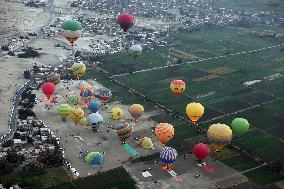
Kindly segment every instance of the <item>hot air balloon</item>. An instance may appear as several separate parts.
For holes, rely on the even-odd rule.
[[[178,153],[177,152],[174,148],[169,147],[166,147],[162,148],[162,149],[160,153],[160,160],[163,164],[162,165],[162,169],[165,170],[169,171],[170,170],[173,168],[172,164],[176,161],[178,157]]]
[[[173,94],[177,96],[181,95],[185,90],[186,86],[184,82],[181,80],[173,80],[170,84],[170,88]]]
[[[85,161],[90,164],[94,166],[97,166],[102,164],[103,162],[103,155],[99,152],[91,152],[85,157]]]
[[[86,90],[82,90],[80,94],[81,97],[84,103],[85,108],[87,106],[88,106],[89,103],[91,98],[93,97],[93,91],[88,89],[84,89]]]
[[[211,145],[213,149],[217,152],[221,152],[225,145],[231,141],[232,137],[232,131],[229,126],[228,126],[224,124],[217,123],[210,126],[207,132],[207,135],[210,141],[211,141]]]
[[[147,149],[154,149],[152,140],[151,139],[147,137],[143,137],[143,138],[139,140],[139,145],[144,148]]]
[[[134,24],[134,19],[133,15],[132,15],[128,13],[124,13],[120,14],[117,18],[117,22],[120,26],[124,32],[127,32],[129,28],[133,26]]]
[[[56,87],[53,83],[49,82],[45,82],[41,87],[41,88],[43,92],[47,98],[47,99],[51,99],[50,98],[53,94],[56,89]]]
[[[142,53],[142,46],[140,45],[132,45],[129,49],[129,51],[133,57],[137,57],[141,55]]]
[[[79,95],[71,94],[73,95],[69,95],[67,98],[67,103],[71,105],[78,105],[80,102],[80,96]]]
[[[231,126],[231,128],[233,132],[234,135],[236,136],[240,136],[244,134],[248,131],[250,123],[249,125],[249,123],[246,119],[242,118],[236,118],[232,121]]]
[[[144,107],[142,105],[138,104],[134,104],[129,107],[129,112],[134,119],[136,122],[140,116],[141,117],[144,112]]]
[[[84,116],[84,111],[80,108],[72,108],[70,113],[70,117],[72,121],[76,124],[78,124],[80,121]]]
[[[58,116],[59,115],[62,119],[64,122],[68,116],[69,115],[71,111],[71,107],[67,104],[61,104],[57,109]]]
[[[86,89],[91,90],[93,89],[92,85],[88,84],[90,83],[84,82],[83,82],[80,87],[81,92],[83,90],[88,90]]]
[[[99,90],[98,88],[99,96],[99,97],[102,102],[102,103],[106,104],[110,99],[112,96],[112,94],[110,90],[106,88],[100,88]]]
[[[199,162],[200,162],[207,157],[210,153],[211,152],[210,149],[207,144],[199,143],[197,144],[195,144],[192,150],[192,152],[195,156]]]
[[[80,37],[81,37],[83,27],[82,29],[82,27],[81,23],[78,21],[70,20],[66,20],[68,21],[64,21],[61,25],[59,33],[60,32],[69,42],[72,46],[73,46],[76,40]]]
[[[119,124],[116,128],[117,133],[121,140],[122,141],[126,141],[130,136],[133,129],[134,128],[127,123],[123,124]]]
[[[79,122],[81,125],[88,126],[88,121],[86,117],[84,116]]]
[[[166,144],[174,135],[174,127],[171,125],[167,123],[159,123],[155,128],[155,134],[157,138],[162,144]]]
[[[124,114],[121,108],[117,107],[115,107],[111,109],[110,114],[112,119],[115,120],[119,120],[123,119]]]
[[[200,103],[196,103],[195,102],[188,104],[186,107],[186,112],[188,116],[191,120],[194,125],[200,118],[204,113],[204,108]]]
[[[95,113],[99,110],[100,106],[100,102],[96,101],[97,100],[92,100],[88,105],[89,110],[93,113]]]
[[[104,122],[103,116],[97,112],[95,113],[90,114],[87,118],[88,122],[88,123],[93,129],[97,129],[98,128],[100,124]]]
[[[56,85],[57,84],[60,82],[60,74],[54,73],[56,72],[52,72],[48,74],[46,78],[47,81],[52,83]]]
[[[78,79],[84,75],[86,71],[86,67],[84,63],[74,63],[71,68],[71,70],[72,70],[75,77],[77,77],[77,79]]]

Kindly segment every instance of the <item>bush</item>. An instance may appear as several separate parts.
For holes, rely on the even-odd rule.
[[[9,49],[8,45],[2,45],[1,48],[2,51],[9,51]]]

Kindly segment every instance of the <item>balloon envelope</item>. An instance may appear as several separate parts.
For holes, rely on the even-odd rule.
[[[107,103],[110,99],[112,96],[112,94],[110,90],[106,88],[100,88],[99,90],[98,88],[99,96],[100,100],[104,103]]]
[[[197,144],[195,144],[192,150],[192,152],[196,157],[199,161],[201,161],[207,157],[210,153],[211,152],[210,149],[207,144],[199,143]]]
[[[112,108],[110,112],[111,116],[112,119],[115,120],[119,120],[123,119],[124,115],[123,110],[122,109],[118,107],[113,107],[115,108]]]
[[[249,125],[249,123],[246,119],[242,118],[236,118],[232,121],[231,126],[231,128],[233,132],[234,135],[236,136],[240,136],[244,134],[248,131],[250,123]]]
[[[144,138],[140,139],[139,143],[141,147],[145,148],[146,149],[153,149],[154,147],[153,148],[153,143],[151,139],[147,137],[142,137]]]
[[[76,124],[80,122],[80,121],[84,116],[84,111],[80,108],[72,108],[70,113],[70,117],[73,122],[76,123]]]
[[[73,105],[78,105],[80,103],[80,99],[79,95],[72,94],[74,95],[69,95],[67,98],[67,100],[68,104]]]
[[[230,127],[224,124],[216,123],[218,124],[214,124],[209,127],[207,133],[208,138],[211,142],[214,145],[212,145],[216,151],[220,151],[224,146],[226,144],[230,142],[232,138],[232,131]]]
[[[96,113],[99,109],[101,104],[99,104],[101,103],[95,100],[93,100],[89,103],[88,107],[89,109],[92,113]]]
[[[155,130],[155,134],[157,138],[162,144],[166,144],[174,135],[174,127],[171,125],[167,123],[158,123],[160,124],[156,125]]]
[[[54,73],[56,72],[50,72],[52,73],[48,74],[46,78],[48,82],[50,82],[56,85],[57,84],[60,82],[60,74]]]
[[[170,164],[174,163],[177,159],[178,158],[178,154],[176,150],[174,148],[168,147],[164,147],[160,153],[160,161],[163,163]]]
[[[99,152],[91,152],[85,157],[85,161],[90,164],[93,165],[101,165],[103,162],[103,155]]]
[[[119,124],[116,128],[117,133],[121,140],[124,141],[129,138],[133,129],[134,128],[127,123],[124,124]]]
[[[67,104],[62,104],[57,108],[57,112],[58,114],[63,120],[67,118],[65,117],[68,117],[71,111],[71,107]]]
[[[186,107],[186,112],[188,116],[193,123],[197,122],[204,113],[204,108],[200,103],[196,103],[195,102],[188,104]]]
[[[135,120],[136,120],[142,116],[144,112],[144,107],[142,105],[138,104],[134,104],[129,107],[129,112],[134,119]]]
[[[84,75],[86,71],[86,67],[84,63],[74,63],[71,68],[71,70],[72,70],[75,77],[79,78],[83,76]]]
[[[92,128],[96,128],[100,126],[98,125],[104,122],[103,116],[97,112],[95,113],[90,114],[87,118],[88,123]]]
[[[177,96],[181,95],[185,90],[186,86],[184,82],[181,80],[173,80],[170,85],[170,88],[173,94],[175,94]]]
[[[50,96],[51,97],[56,89],[56,87],[53,83],[49,82],[45,82],[41,87],[41,88],[43,92],[49,100]]]
[[[117,22],[123,30],[125,32],[127,32],[129,28],[133,26],[134,24],[134,19],[133,15],[132,15],[128,13],[124,13],[120,14],[117,18]]]
[[[66,20],[68,21],[64,21],[61,25],[60,30],[61,35],[62,35],[69,41],[72,46],[78,38],[81,37],[83,27],[82,29],[82,27],[81,23],[79,21],[71,20]]]
[[[130,52],[133,57],[137,57],[141,55],[142,51],[142,46],[140,45],[132,45],[129,49]]]

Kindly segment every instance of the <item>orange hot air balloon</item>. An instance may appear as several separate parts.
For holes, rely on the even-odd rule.
[[[142,105],[138,104],[134,104],[129,107],[129,111],[131,115],[134,119],[135,121],[139,120],[137,119],[140,118],[144,112],[144,107]]]
[[[160,124],[156,125],[155,130],[155,134],[157,138],[162,144],[166,144],[174,135],[174,127],[171,125],[167,123],[158,123]]]
[[[185,90],[186,86],[184,82],[185,81],[179,80],[173,80],[170,85],[170,90],[171,88],[172,93],[174,93],[174,95],[178,96],[182,94]]]

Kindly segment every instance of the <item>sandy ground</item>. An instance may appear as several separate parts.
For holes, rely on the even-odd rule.
[[[0,43],[7,41],[9,38],[16,37],[19,35],[25,35],[29,32],[36,32],[41,28],[39,27],[43,25],[48,21],[48,17],[49,18],[47,14],[43,12],[43,9],[39,9],[35,8],[25,7],[21,0],[19,3],[12,1],[14,2],[5,2],[4,0],[0,0],[0,22],[1,26],[6,26],[4,27],[0,27]]]
[[[46,100],[37,104],[35,111],[39,119],[43,120],[51,129],[57,137],[61,137],[61,141],[60,146],[65,149],[65,155],[66,161],[70,162],[72,166],[80,173],[80,176],[87,176],[98,172],[99,170],[104,171],[120,166],[122,162],[127,161],[131,154],[125,150],[115,130],[109,126],[125,122],[123,121],[116,121],[110,120],[110,114],[109,112],[112,107],[117,106],[123,109],[125,116],[125,121],[127,122],[133,125],[133,132],[131,137],[128,142],[139,154],[143,156],[160,151],[162,146],[156,139],[153,132],[150,128],[156,123],[147,119],[151,114],[146,113],[145,115],[140,118],[137,124],[129,120],[131,117],[127,110],[128,106],[116,103],[110,103],[110,108],[109,110],[100,109],[99,111],[103,116],[105,121],[106,122],[100,125],[100,132],[94,133],[90,127],[81,125],[75,126],[75,124],[69,121],[63,122],[56,112],[56,104],[49,110],[45,109]],[[73,81],[65,84],[63,83],[58,84],[56,97],[57,95],[58,104],[65,103],[66,100],[65,95],[69,93],[67,85],[72,92],[79,93],[80,81]],[[85,152],[87,149],[89,152],[94,151],[105,152],[103,165],[100,167],[94,167],[84,162],[84,158],[80,154],[81,151]],[[141,148],[135,141],[135,137],[143,137],[148,136],[153,140],[155,148],[154,150],[146,150]],[[43,98],[43,95],[41,91],[36,91],[39,100]],[[92,81],[94,89],[102,87],[97,83]],[[77,135],[82,137],[83,141],[77,140],[72,135]],[[89,110],[85,109],[85,115],[89,115]]]

